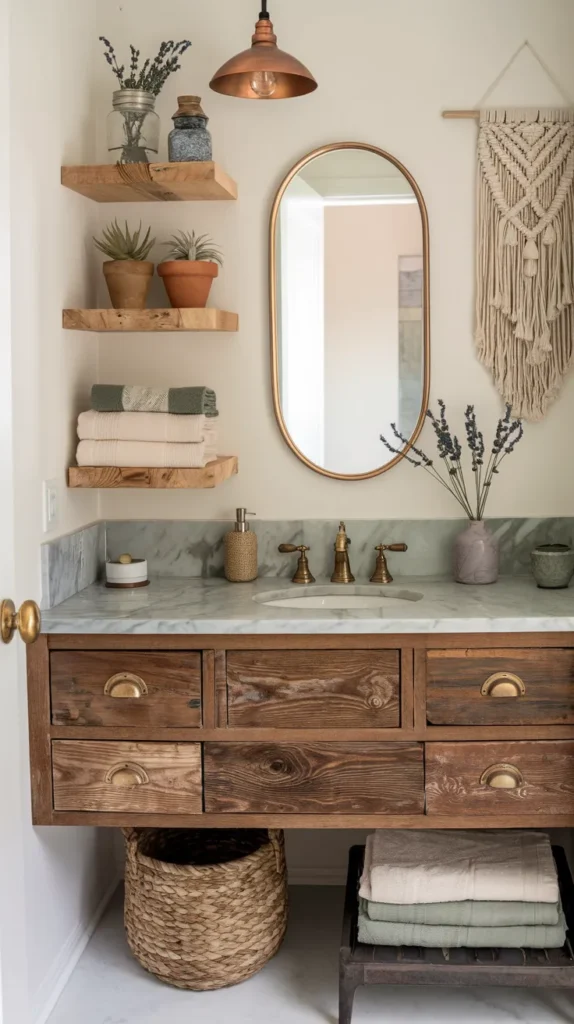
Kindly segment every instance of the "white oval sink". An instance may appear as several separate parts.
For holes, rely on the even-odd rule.
[[[424,596],[419,592],[378,587],[360,587],[345,584],[331,587],[306,587],[297,593],[292,589],[257,595],[252,600],[272,607],[305,610],[314,610],[327,609],[332,610],[379,609],[407,602],[417,602]]]

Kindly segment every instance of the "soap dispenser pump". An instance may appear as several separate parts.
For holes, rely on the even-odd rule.
[[[226,579],[231,582],[247,582],[256,579],[258,575],[257,538],[255,534],[251,532],[246,517],[256,513],[250,513],[244,508],[237,508],[234,530],[229,532],[225,535],[224,568]]]

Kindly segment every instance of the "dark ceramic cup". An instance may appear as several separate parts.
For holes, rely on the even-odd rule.
[[[574,551],[566,544],[547,544],[538,546],[531,554],[532,571],[538,587],[556,589],[568,587],[571,579],[574,574]]]

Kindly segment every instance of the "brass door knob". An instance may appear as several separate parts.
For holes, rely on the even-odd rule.
[[[7,645],[11,640],[17,628],[24,643],[31,644],[37,640],[40,632],[41,624],[41,614],[38,605],[32,600],[24,601],[17,612],[14,604],[10,599],[5,599],[0,604],[0,639]]]
[[[507,763],[500,763],[488,767],[483,773],[480,779],[480,783],[494,789],[505,789],[507,790],[518,789],[524,786],[524,778],[521,772],[515,765]]]
[[[526,691],[525,684],[519,676],[509,672],[497,672],[488,677],[481,688],[481,694],[484,696],[500,698],[505,697],[515,698],[525,695]]]

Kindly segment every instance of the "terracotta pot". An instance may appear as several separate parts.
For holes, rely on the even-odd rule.
[[[483,521],[471,521],[463,532],[456,537],[454,547],[454,575],[457,582],[465,584],[490,584],[497,581],[499,568],[499,544],[498,539],[491,535]]]
[[[219,268],[217,263],[208,261],[169,260],[158,265],[158,273],[163,279],[171,306],[175,308],[205,308],[214,278],[218,276]]]
[[[153,262],[143,261],[104,261],[103,269],[113,308],[118,309],[144,309],[155,268]]]

